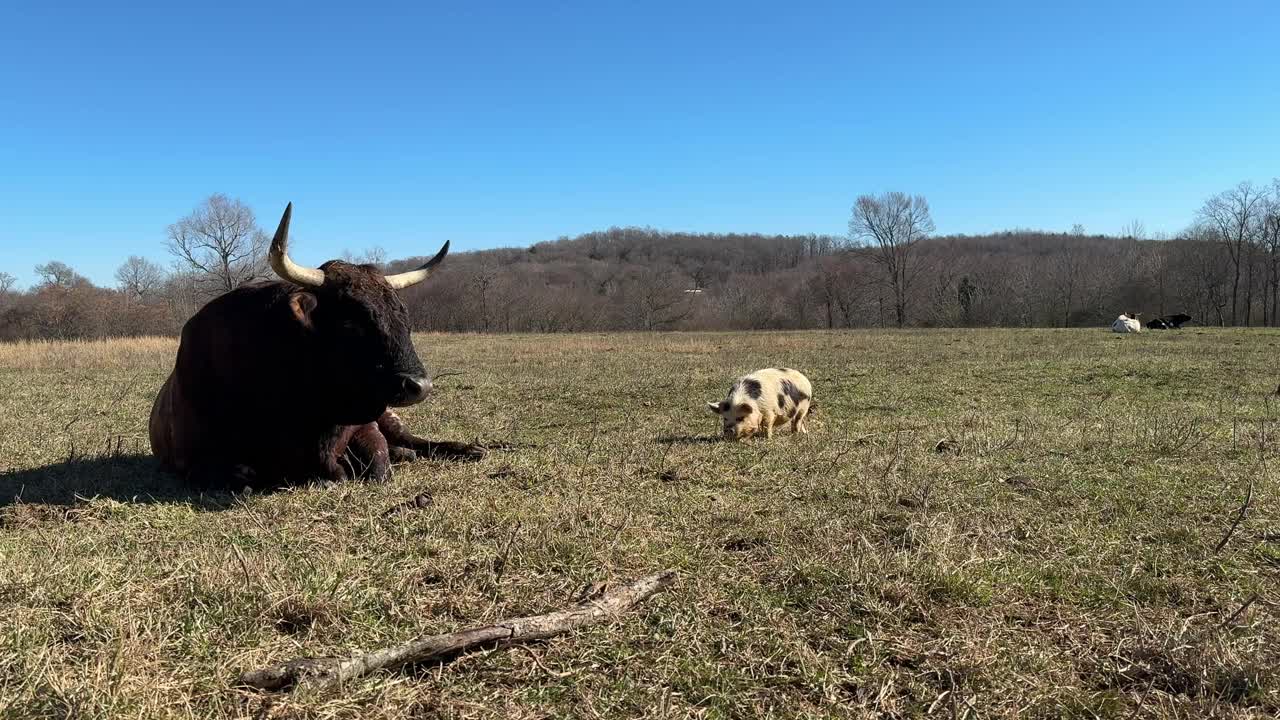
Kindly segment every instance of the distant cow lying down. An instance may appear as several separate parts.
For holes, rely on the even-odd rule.
[[[1139,313],[1122,313],[1115,321],[1111,327],[1112,331],[1116,333],[1137,333],[1142,331],[1141,323],[1138,319]]]
[[[149,428],[152,450],[165,468],[200,486],[232,487],[314,479],[339,480],[355,476],[383,480],[390,476],[390,463],[424,457],[480,458],[485,449],[457,442],[433,442],[413,435],[390,408],[409,406],[423,401],[432,387],[410,338],[407,310],[395,291],[425,280],[448,252],[448,242],[435,257],[416,270],[385,276],[374,266],[331,261],[316,269],[295,264],[286,252],[291,205],[285,211],[270,248],[269,261],[280,280],[247,285],[217,297],[199,310],[183,327],[174,369],[154,401]]]
[[[774,426],[790,422],[793,433],[807,433],[804,422],[810,411],[812,400],[812,387],[808,378],[798,371],[788,368],[760,369],[733,382],[725,401],[707,403],[710,410],[721,417],[723,436],[727,439],[745,439],[761,432],[768,438],[772,437]]]
[[[1147,328],[1152,330],[1175,329],[1180,329],[1182,325],[1191,321],[1192,317],[1185,314],[1174,314],[1154,319],[1147,324]]]

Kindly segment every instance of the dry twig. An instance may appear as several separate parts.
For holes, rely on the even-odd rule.
[[[1226,545],[1246,516],[1253,496],[1253,481],[1251,480],[1248,487],[1245,499],[1238,512],[1237,516],[1224,536],[1213,550],[1213,554],[1220,552]]]
[[[1233,623],[1253,605],[1260,598],[1256,593],[1252,595],[1234,612],[1228,618],[1218,625],[1217,629],[1220,630],[1225,628]]]
[[[489,645],[505,645],[518,642],[546,639],[583,627],[606,621],[672,584],[677,577],[671,569],[605,592],[598,600],[588,600],[570,609],[504,621],[492,625],[446,634],[419,637],[409,642],[349,658],[301,658],[241,674],[239,684],[265,690],[285,690],[302,683],[318,689],[337,686],[380,669],[421,662]]]

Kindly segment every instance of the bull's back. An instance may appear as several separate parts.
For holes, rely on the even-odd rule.
[[[164,383],[153,404],[149,425],[149,436],[153,453],[163,467],[169,471],[185,475],[208,460],[210,445],[216,445],[217,433],[206,423],[201,421],[191,403],[191,398],[184,393],[184,385],[179,370],[175,369]]]
[[[171,470],[181,470],[186,465],[177,454],[175,430],[176,423],[173,390],[175,382],[175,374],[171,373],[157,395],[152,408],[149,423],[149,435],[152,452],[164,467]]]
[[[149,436],[153,453],[165,468],[183,474],[208,461],[213,448],[235,452],[235,448],[217,448],[225,438],[231,408],[242,406],[245,398],[236,381],[246,374],[252,378],[254,348],[264,345],[263,336],[270,336],[271,305],[286,291],[281,283],[272,282],[245,286],[213,299],[193,315],[183,327],[173,370],[157,394],[149,420]],[[251,381],[248,394],[254,392]]]

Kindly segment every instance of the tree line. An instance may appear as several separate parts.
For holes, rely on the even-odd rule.
[[[1205,325],[1280,326],[1280,180],[1266,186],[1243,182],[1206,200],[1187,229],[1175,237],[1149,237],[1137,220],[1114,234],[1090,234],[1078,225],[1064,233],[1017,229],[981,235],[937,235],[926,198],[893,192],[856,198],[846,236],[690,233],[619,227],[532,245],[453,254],[437,277],[402,294],[415,329],[458,332],[559,332],[625,330],[730,330],[947,326],[1070,327],[1107,325],[1121,312],[1142,312],[1146,318],[1184,311]],[[219,193],[167,228],[165,246],[174,262],[169,269],[134,255],[117,268],[114,287],[97,287],[64,262],[54,260],[34,268],[40,281],[28,290],[17,289],[13,275],[0,271],[0,340],[93,338],[174,334],[203,303],[227,290],[272,276],[264,258],[270,239],[246,204]],[[385,251],[375,248],[343,259],[372,263],[394,273],[422,262],[422,257],[388,261]]]

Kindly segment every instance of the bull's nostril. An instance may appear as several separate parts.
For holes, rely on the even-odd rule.
[[[401,375],[400,378],[402,401],[406,404],[413,404],[422,401],[430,391],[432,386],[430,380],[421,376],[405,375]]]

